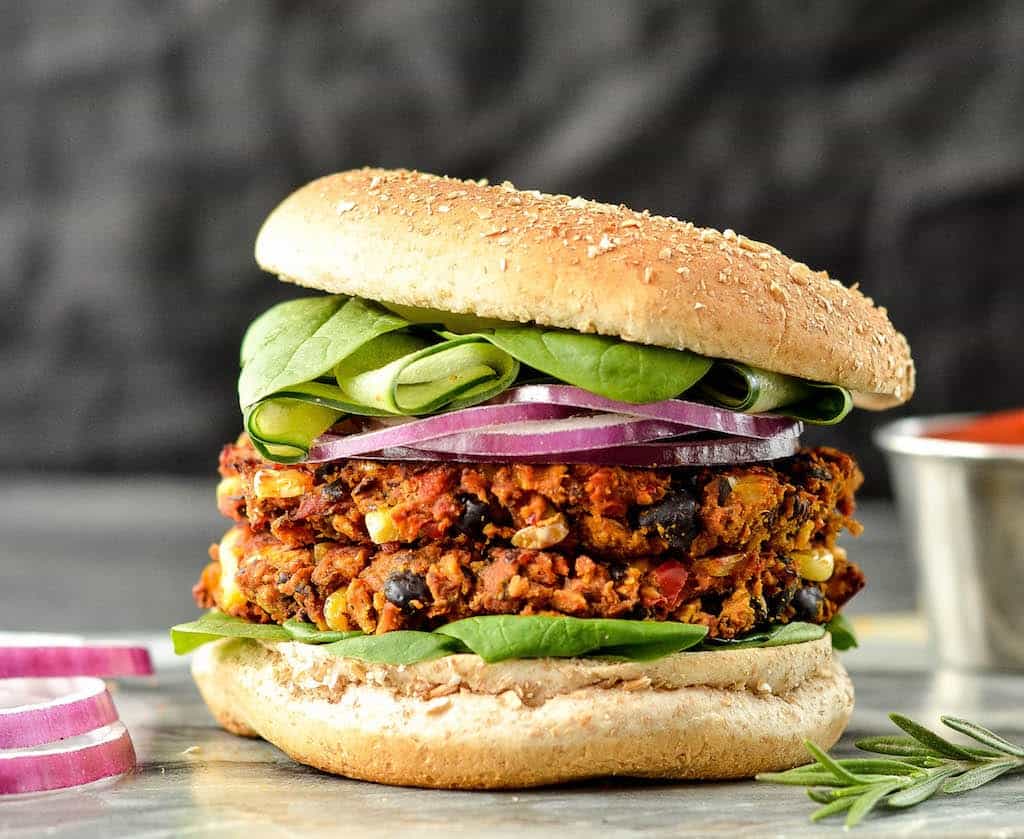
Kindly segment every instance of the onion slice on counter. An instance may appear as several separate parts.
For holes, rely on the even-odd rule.
[[[674,423],[620,414],[593,414],[538,422],[517,422],[454,434],[419,443],[417,447],[425,450],[455,454],[484,454],[504,457],[543,456],[572,452],[590,451],[647,442],[666,437],[674,437],[693,432],[691,428]]]
[[[357,457],[383,448],[413,446],[436,438],[506,423],[561,419],[580,412],[572,407],[538,403],[514,404],[481,405],[416,420],[385,423],[381,422],[373,430],[349,435],[323,434],[314,443],[305,462],[321,462],[350,457]]]
[[[517,456],[518,461],[541,463],[579,463],[644,467],[667,467],[701,465],[719,465],[774,460],[795,454],[799,447],[799,437],[783,434],[770,439],[758,440],[735,437],[647,443],[587,451],[559,452],[551,455]],[[421,448],[399,447],[361,455],[367,459],[390,460],[452,461],[494,463],[507,459],[507,455],[439,452]]]
[[[104,683],[99,678],[89,677],[69,678],[15,678],[0,680],[0,749],[24,748],[52,742],[79,735],[112,724],[118,720],[117,711]]]
[[[136,764],[134,748],[127,730],[120,721],[58,742],[38,746],[0,751],[0,794],[30,793],[71,787],[126,773],[132,770]]]
[[[86,643],[76,637],[21,633],[0,633],[0,678],[27,677],[95,676],[100,677],[145,676],[154,673],[148,649],[129,645]]]
[[[558,405],[573,408],[632,415],[682,424],[705,430],[745,437],[768,439],[784,432],[799,434],[802,430],[802,424],[789,418],[762,414],[746,414],[706,404],[677,399],[637,404],[617,401],[596,395],[575,386],[556,384],[533,384],[511,388],[495,398],[493,402]]]

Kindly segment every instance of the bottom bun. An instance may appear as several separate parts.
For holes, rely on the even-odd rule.
[[[678,653],[652,662],[614,662],[597,659],[537,659],[486,664],[476,655],[458,655],[404,667],[337,658],[315,646],[293,642],[265,643],[244,639],[226,639],[203,646],[195,655],[192,674],[212,714],[225,729],[239,735],[263,737],[296,760],[325,771],[359,779],[405,786],[474,789],[529,787],[611,775],[680,779],[740,778],[808,762],[804,738],[828,749],[838,740],[853,710],[853,687],[827,636],[817,641],[771,648]]]

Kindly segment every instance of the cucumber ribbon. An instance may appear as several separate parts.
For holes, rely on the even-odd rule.
[[[853,406],[850,394],[841,387],[804,381],[733,362],[715,361],[690,352],[633,343],[610,337],[534,326],[509,324],[404,307],[391,310],[373,302],[340,295],[298,298],[272,307],[253,322],[243,339],[238,390],[246,431],[261,456],[287,464],[305,459],[314,440],[346,415],[378,417],[419,416],[476,405],[495,396],[515,383],[521,365],[609,399],[637,404],[671,399],[691,390],[720,407],[747,413],[774,411],[806,422],[829,425],[839,422]]]
[[[841,386],[807,381],[732,361],[716,361],[707,375],[701,379],[697,389],[700,396],[713,404],[739,412],[752,413],[773,412],[812,424],[833,425],[841,421],[853,407],[851,393]]]

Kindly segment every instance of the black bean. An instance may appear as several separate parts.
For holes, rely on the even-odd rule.
[[[489,506],[472,495],[464,495],[459,497],[462,507],[462,511],[455,527],[461,532],[471,536],[479,536],[487,522],[489,511]]]
[[[693,495],[684,489],[674,489],[657,504],[642,510],[637,517],[640,528],[652,530],[667,542],[670,549],[674,551],[685,552],[690,546],[697,532],[697,503]]]
[[[701,611],[711,615],[717,615],[722,611],[723,598],[723,594],[712,592],[705,592],[700,595]]]
[[[797,591],[792,598],[791,604],[794,609],[794,619],[813,622],[818,620],[820,608],[824,598],[820,589],[815,586],[805,586]]]
[[[717,491],[718,497],[717,501],[719,506],[724,506],[728,500],[733,490],[735,483],[735,478],[729,477],[719,477],[718,482]]]
[[[611,578],[614,582],[621,582],[625,577],[628,571],[629,567],[627,564],[621,563],[612,563],[608,565],[608,571]]]
[[[794,585],[789,586],[781,589],[768,597],[768,606],[771,616],[779,616],[790,604],[798,588]]]
[[[390,574],[385,583],[383,589],[384,596],[388,601],[408,614],[414,613],[431,602],[432,598],[424,576],[411,571],[400,571]]]
[[[793,508],[793,517],[798,521],[803,521],[807,516],[809,512],[810,506],[809,502],[804,498],[800,496],[796,496],[793,501],[792,510]]]
[[[650,608],[638,603],[630,610],[630,611],[627,617],[630,619],[639,620],[647,620],[654,616],[654,612]]]
[[[325,499],[331,502],[338,502],[347,498],[350,494],[348,488],[343,481],[339,479],[327,484],[322,487],[321,492]]]

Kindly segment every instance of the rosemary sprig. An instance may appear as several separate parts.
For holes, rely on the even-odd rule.
[[[816,762],[779,773],[761,773],[756,780],[807,787],[809,798],[823,806],[810,815],[813,821],[846,812],[846,827],[854,827],[876,808],[903,809],[918,805],[938,792],[954,794],[975,789],[1001,776],[1024,771],[1024,747],[1013,743],[978,724],[950,716],[939,718],[946,726],[980,743],[982,747],[960,746],[902,715],[891,713],[890,718],[905,734],[864,738],[855,742],[857,748],[885,757],[837,759],[830,756],[809,740],[804,743]]]

